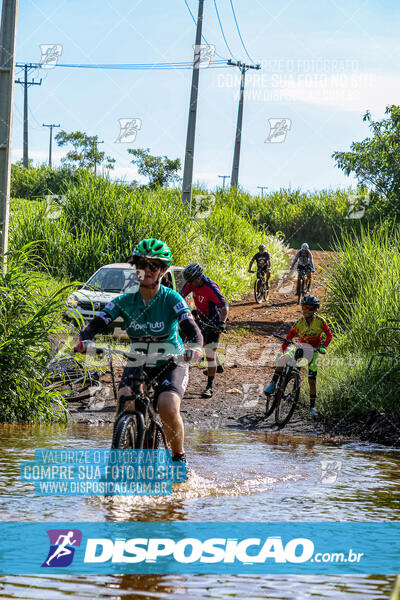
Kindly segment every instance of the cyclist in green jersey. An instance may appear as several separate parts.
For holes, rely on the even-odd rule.
[[[143,240],[135,247],[130,261],[135,264],[139,282],[139,290],[134,293],[126,293],[110,301],[99,314],[83,328],[80,334],[80,341],[76,348],[77,352],[86,352],[90,346],[95,335],[104,332],[109,324],[119,316],[123,318],[126,331],[131,340],[131,352],[150,354],[182,354],[184,361],[197,362],[202,354],[203,339],[200,331],[192,316],[186,301],[174,290],[161,285],[161,279],[172,262],[171,251],[163,241],[152,238]],[[166,367],[167,360],[159,360],[151,362],[143,356],[144,369],[158,379],[157,394],[158,409],[173,455],[173,460],[186,460],[184,449],[184,428],[180,410],[180,404],[188,382],[188,365],[181,364]],[[138,364],[130,361],[125,368],[119,386],[119,397],[131,397],[136,389],[139,375]],[[177,327],[181,328],[186,340],[185,348]]]

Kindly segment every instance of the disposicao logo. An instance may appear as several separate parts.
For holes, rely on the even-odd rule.
[[[79,547],[82,540],[82,532],[77,529],[67,530],[69,529],[54,529],[52,530],[47,530],[50,542],[50,546],[47,558],[41,566],[44,567],[67,567],[72,563],[75,551],[75,547]]]

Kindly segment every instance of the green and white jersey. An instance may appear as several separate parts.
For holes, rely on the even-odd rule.
[[[184,349],[183,343],[178,331],[178,317],[184,313],[191,313],[186,302],[179,293],[162,285],[154,297],[150,299],[147,307],[139,291],[135,293],[126,293],[114,299],[106,305],[102,312],[113,319],[120,317],[124,320],[125,329],[131,340],[131,352],[182,354]]]

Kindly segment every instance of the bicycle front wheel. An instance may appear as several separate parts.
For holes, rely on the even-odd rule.
[[[139,441],[138,429],[136,416],[126,415],[118,420],[115,426],[111,449],[134,449],[139,447],[138,443]]]
[[[298,403],[300,392],[300,377],[299,373],[293,371],[286,376],[286,379],[281,390],[276,393],[277,401],[275,409],[275,422],[278,427],[282,428],[288,423],[292,416]]]
[[[263,287],[263,283],[261,279],[257,279],[254,284],[254,294],[255,300],[258,304],[262,302],[264,293]]]
[[[146,448],[153,449],[169,449],[169,447],[167,439],[161,424],[156,421],[153,421],[145,437]]]

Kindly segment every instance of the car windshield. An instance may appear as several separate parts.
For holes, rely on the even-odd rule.
[[[138,281],[135,269],[133,268],[121,268],[103,267],[89,279],[83,289],[93,289],[104,292],[123,292],[130,288],[135,287]]]

